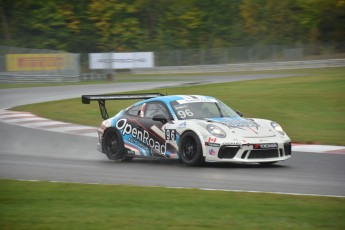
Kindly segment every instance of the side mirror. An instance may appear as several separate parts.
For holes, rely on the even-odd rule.
[[[167,123],[167,119],[164,115],[160,114],[156,114],[158,115],[154,115],[152,119],[152,120],[157,121],[159,121],[163,123],[163,124]]]
[[[241,113],[241,112],[236,110],[235,112],[241,117],[243,117],[243,113]]]

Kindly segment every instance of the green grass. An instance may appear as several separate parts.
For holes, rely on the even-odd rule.
[[[345,68],[325,68],[321,69],[301,70],[300,72],[292,71],[288,71],[292,74],[305,74],[299,76],[228,83],[224,83],[153,90],[163,93],[174,94],[199,94],[215,96],[220,99],[233,108],[242,111],[246,117],[254,117],[270,119],[280,123],[293,141],[303,143],[326,144],[345,145]],[[17,107],[15,110],[30,111],[39,116],[75,123],[94,126],[99,126],[101,119],[97,103],[98,102],[94,102],[89,105],[81,104],[81,98],[36,104]],[[134,101],[107,101],[109,114],[115,114],[120,110],[132,104]]]
[[[298,196],[255,193],[247,193],[212,191],[204,191],[196,189],[176,189],[143,187],[120,185],[93,185],[62,183],[38,182],[0,180],[0,229],[313,229],[345,229],[345,198]]]

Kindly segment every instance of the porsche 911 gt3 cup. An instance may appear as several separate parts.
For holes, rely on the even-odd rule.
[[[82,95],[82,102],[87,105],[93,100],[97,100],[104,120],[98,130],[99,138],[98,149],[105,154],[111,160],[117,160],[128,161],[135,157],[180,159],[185,164],[191,166],[201,165],[205,162],[228,162],[257,163],[268,165],[291,158],[291,140],[278,123],[269,120],[253,118],[244,118],[241,113],[235,111],[216,98],[208,96],[192,95],[179,95],[165,96],[158,93],[150,94],[127,94],[105,95]],[[105,104],[105,100],[128,100],[131,99],[142,99],[142,100],[123,110],[113,117],[109,118]]]

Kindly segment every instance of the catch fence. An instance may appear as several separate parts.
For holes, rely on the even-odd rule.
[[[345,66],[345,42],[341,43],[321,43],[290,46],[277,45],[263,46],[239,47],[232,47],[205,49],[165,50],[151,52],[121,53],[117,53],[111,52],[107,53],[85,54],[86,53],[76,54],[53,50],[20,48],[12,47],[0,46],[0,82],[65,82],[99,80],[110,80],[114,74],[121,72],[153,74],[200,72],[221,72],[234,71],[307,68]],[[91,60],[97,55],[98,60]],[[118,68],[119,65],[128,67]],[[90,63],[93,61],[100,61],[97,63]]]

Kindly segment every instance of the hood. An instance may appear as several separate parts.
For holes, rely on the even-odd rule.
[[[207,122],[211,123],[220,124],[226,133],[228,133],[232,135],[239,135],[246,138],[255,138],[272,137],[276,136],[276,134],[273,129],[273,128],[269,126],[266,122],[263,122],[263,120],[238,117],[225,117],[221,118],[215,118],[207,119]]]

